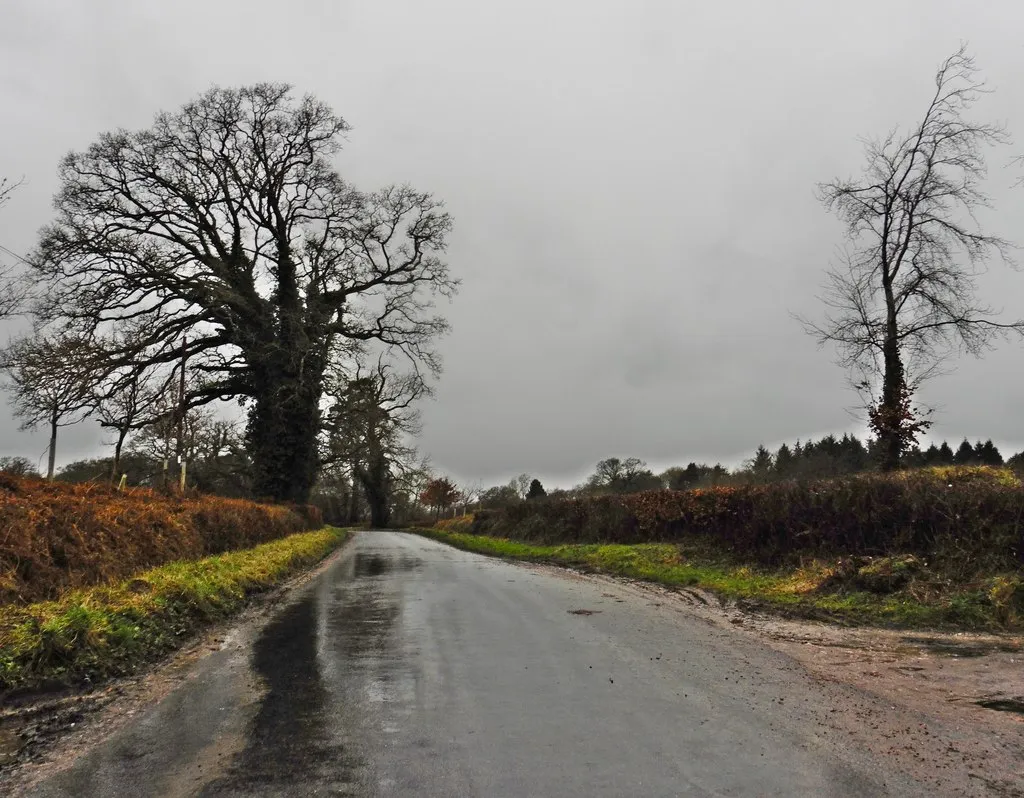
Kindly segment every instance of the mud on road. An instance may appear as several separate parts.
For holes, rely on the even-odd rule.
[[[1024,635],[879,629],[784,618],[719,599],[714,594],[691,588],[674,589],[635,580],[576,572],[555,566],[530,566],[536,569],[609,586],[603,598],[618,602],[625,591],[649,598],[654,604],[699,618],[711,625],[757,641],[792,658],[820,681],[851,687],[871,702],[887,706],[891,712],[879,712],[863,701],[836,708],[828,723],[877,754],[892,759],[918,779],[934,781],[940,793],[1024,797]]]

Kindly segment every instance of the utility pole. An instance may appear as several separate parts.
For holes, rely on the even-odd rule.
[[[184,495],[186,484],[186,470],[184,436],[186,409],[186,399],[185,395],[186,381],[187,337],[183,337],[182,344],[180,381],[179,388],[178,437],[177,446],[177,456],[179,467],[179,492]]]
[[[185,413],[186,409],[185,396],[185,361],[187,357],[185,346],[189,340],[185,337],[181,337],[181,371],[178,384],[178,444],[177,448],[178,464],[178,493],[184,494],[185,490]]]

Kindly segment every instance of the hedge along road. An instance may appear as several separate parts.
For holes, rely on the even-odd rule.
[[[408,533],[360,532],[330,567],[300,590],[249,643],[202,658],[177,688],[30,791],[41,796],[295,795],[418,796],[865,796],[958,794],[942,774],[898,770],[897,759],[871,753],[850,719],[898,712],[844,686],[813,678],[798,663],[731,630],[719,628],[687,613],[683,605],[625,585],[472,555]]]

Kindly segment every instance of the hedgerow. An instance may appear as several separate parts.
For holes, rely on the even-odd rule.
[[[348,532],[330,527],[298,534],[256,546],[196,560],[178,561],[137,573],[120,583],[68,591],[56,600],[23,605],[0,606],[0,705],[6,690],[66,685],[126,673],[176,648],[203,626],[239,611],[253,594],[269,589],[296,572],[322,559],[346,539]]]
[[[91,484],[67,484],[0,475],[0,604],[32,602],[55,598],[65,590],[121,580],[143,570],[178,560],[193,560],[235,549],[246,548],[322,525],[316,509],[266,505],[242,500],[213,497],[176,497],[145,489],[131,489],[121,492],[106,486]]]
[[[950,467],[885,474],[866,474],[840,479],[741,486],[523,502],[500,511],[480,511],[474,517],[471,532],[538,543],[624,543],[669,542],[693,535],[707,535],[728,549],[769,564],[789,557],[846,554],[871,556],[904,553],[955,560],[962,569],[1024,566],[1024,489],[1010,471],[983,467],[959,468]]]

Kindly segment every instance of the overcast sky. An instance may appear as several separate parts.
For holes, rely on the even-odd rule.
[[[848,411],[856,403],[830,350],[819,350],[789,314],[817,314],[816,294],[842,232],[814,198],[815,183],[860,171],[859,137],[916,121],[928,101],[935,65],[966,39],[994,93],[976,107],[977,118],[1007,123],[1018,147],[991,153],[989,189],[997,209],[982,220],[993,231],[1024,242],[1024,195],[1010,157],[1024,150],[1024,7],[1018,0],[862,0],[856,3],[791,0],[718,2],[682,0],[418,0],[302,1],[1,0],[0,5],[0,107],[4,108],[0,174],[28,180],[0,213],[0,245],[25,253],[49,216],[58,159],[113,127],[139,128],[210,87],[283,80],[330,103],[354,128],[337,164],[342,175],[364,189],[402,180],[443,197],[457,222],[448,258],[464,289],[446,310],[455,330],[441,345],[446,367],[434,400],[425,407],[421,446],[438,469],[464,481],[492,484],[526,471],[551,484],[571,485],[605,456],[639,456],[656,467],[702,460],[735,464],[758,446],[860,428]],[[1008,454],[1024,447],[1024,343],[1009,343],[926,386],[922,398],[937,409],[934,437],[994,439]],[[1024,275],[996,265],[982,280],[984,298],[1011,313],[1024,314]],[[0,449],[44,462],[45,434],[25,432],[0,408]],[[86,424],[61,434],[58,463],[102,452],[100,431]]]

